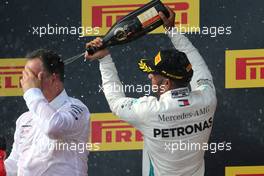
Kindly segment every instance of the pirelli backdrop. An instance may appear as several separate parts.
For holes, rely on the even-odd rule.
[[[162,1],[176,12],[176,19],[175,23],[180,30],[187,33],[189,38],[198,49],[208,64],[213,76],[216,87],[218,100],[218,106],[213,127],[210,143],[221,143],[227,146],[229,150],[207,151],[205,156],[206,166],[206,176],[264,176],[264,170],[264,88],[264,0],[258,0],[170,0]],[[84,43],[98,36],[103,36],[114,23],[125,15],[148,2],[147,0],[89,0],[67,1],[59,0],[47,1],[43,0],[33,1],[5,0],[0,2],[0,116],[0,134],[4,134],[8,140],[8,152],[10,152],[12,145],[16,119],[27,109],[22,96],[22,91],[19,82],[25,62],[24,55],[37,48],[46,48],[55,50],[65,59],[84,51]],[[82,100],[89,108],[92,113],[90,127],[91,131],[90,138],[92,149],[89,158],[89,175],[96,176],[141,176],[141,162],[143,142],[143,137],[141,133],[130,125],[120,120],[111,113],[100,87],[101,83],[97,62],[84,62],[82,58],[75,62],[66,66],[65,81],[65,86],[69,95]],[[131,85],[148,85],[149,83],[145,75],[138,70],[137,63],[138,59],[153,57],[162,48],[173,47],[161,27],[148,35],[131,43],[111,48],[111,52],[123,83]],[[143,96],[144,93],[129,92],[127,96],[138,97]]]

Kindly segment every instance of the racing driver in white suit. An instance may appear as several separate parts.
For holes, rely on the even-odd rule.
[[[203,144],[208,142],[212,127],[214,115],[217,103],[215,89],[213,83],[211,74],[205,62],[197,50],[185,36],[179,34],[175,34],[175,31],[170,31],[169,36],[173,44],[176,49],[161,50],[154,59],[146,60],[140,60],[139,67],[143,72],[147,72],[153,87],[158,86],[157,92],[158,98],[151,96],[146,96],[139,98],[130,98],[126,97],[123,91],[119,91],[115,87],[122,87],[115,65],[107,49],[101,50],[92,55],[85,54],[85,58],[88,60],[98,59],[100,63],[100,68],[104,93],[112,112],[125,121],[131,124],[142,132],[144,139],[142,175],[145,176],[203,176],[205,171],[204,158],[204,151],[197,147],[199,144]],[[168,19],[160,12],[160,16],[164,23],[166,29],[170,28],[174,26],[175,15],[169,8],[170,16]],[[102,40],[98,38],[86,44],[88,46],[102,46]],[[181,150],[175,147],[179,144],[184,144],[187,146],[193,144],[198,148],[191,149],[187,148]]]

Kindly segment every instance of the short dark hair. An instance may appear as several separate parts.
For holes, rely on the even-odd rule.
[[[180,88],[182,87],[186,87],[189,86],[190,83],[192,79],[193,75],[193,69],[192,69],[184,76],[186,77],[181,80],[174,79],[170,79],[172,82]]]
[[[26,58],[30,60],[33,59],[37,59],[37,58],[41,60],[43,64],[44,68],[48,73],[53,74],[53,73],[58,74],[61,81],[62,82],[64,82],[64,64],[62,58],[55,52],[51,50],[43,49],[38,49],[26,55]]]
[[[185,81],[180,81],[173,79],[169,79],[172,81],[173,85],[175,88],[179,88],[188,87],[188,85],[191,83],[189,81],[183,82]]]

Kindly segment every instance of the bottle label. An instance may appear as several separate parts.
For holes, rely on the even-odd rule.
[[[156,7],[153,7],[149,9],[143,13],[138,16],[137,17],[141,23],[143,28],[145,28],[157,21],[159,19],[160,19],[158,12],[155,8]]]

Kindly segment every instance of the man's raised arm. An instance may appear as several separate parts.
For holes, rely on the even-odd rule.
[[[208,86],[214,90],[215,90],[213,83],[212,76],[204,60],[198,51],[192,44],[187,37],[178,33],[172,22],[173,21],[174,22],[175,14],[172,10],[168,8],[170,15],[169,19],[166,18],[164,14],[160,13],[160,17],[161,17],[164,23],[164,26],[167,31],[166,32],[168,36],[171,40],[175,48],[180,51],[185,53],[187,56],[192,66],[194,72],[193,77],[191,82],[191,86],[192,90],[195,90],[199,88],[199,89],[205,86]]]

